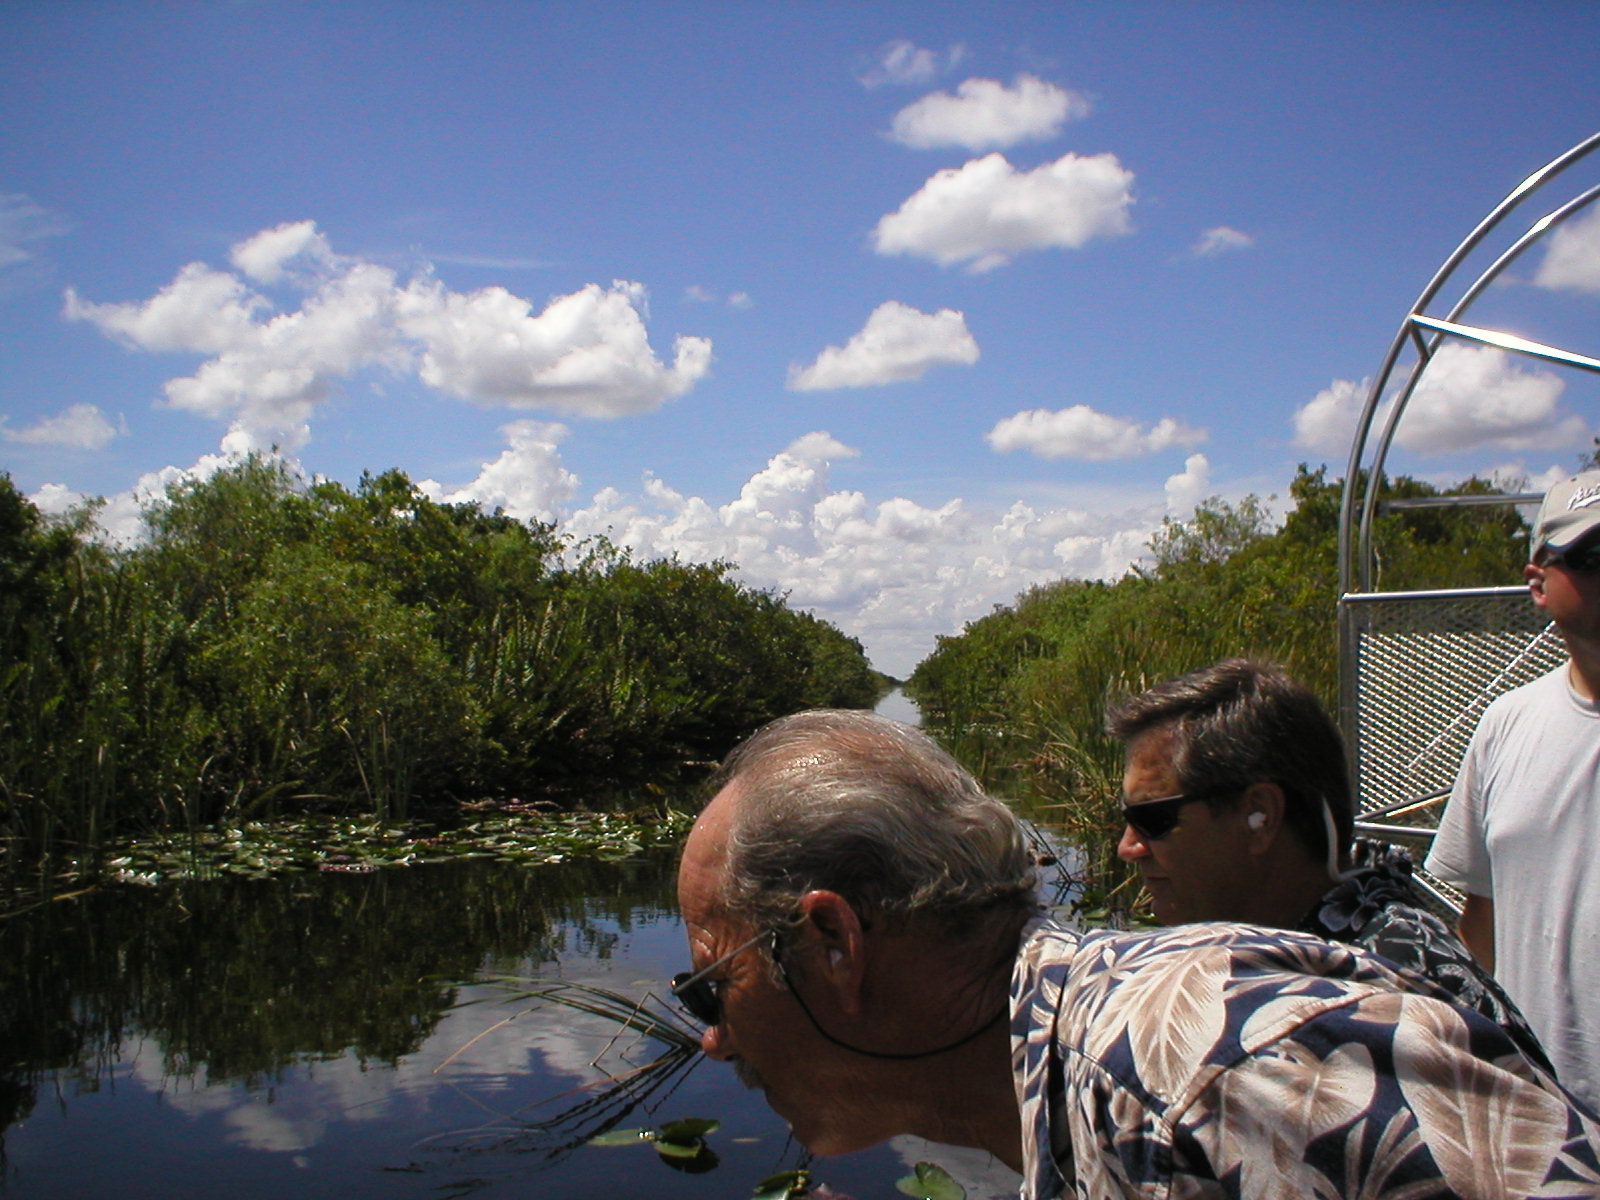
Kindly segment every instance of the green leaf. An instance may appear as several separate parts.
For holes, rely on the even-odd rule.
[[[810,1191],[810,1172],[801,1168],[772,1175],[757,1184],[753,1193],[753,1200],[800,1200]]]
[[[705,1143],[697,1138],[691,1141],[675,1140],[668,1141],[658,1136],[655,1140],[655,1147],[659,1154],[667,1158],[690,1159],[696,1157],[705,1150]]]
[[[684,1142],[712,1133],[719,1128],[720,1122],[714,1119],[689,1118],[666,1122],[658,1128],[658,1135],[663,1141]]]
[[[656,1131],[644,1128],[622,1130],[612,1130],[589,1139],[588,1144],[596,1146],[621,1146],[652,1142],[656,1140]]]
[[[897,1181],[897,1189],[904,1194],[923,1200],[965,1200],[966,1193],[963,1187],[953,1179],[945,1169],[932,1162],[920,1162],[915,1165],[913,1174]]]

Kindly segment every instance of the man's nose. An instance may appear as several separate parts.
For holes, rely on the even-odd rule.
[[[1150,855],[1150,851],[1148,845],[1131,827],[1126,825],[1117,847],[1118,857],[1123,861],[1130,864]]]

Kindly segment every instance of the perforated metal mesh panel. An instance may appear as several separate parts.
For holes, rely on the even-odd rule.
[[[1345,596],[1339,609],[1345,641],[1346,735],[1354,749],[1359,832],[1427,844],[1476,725],[1488,703],[1503,692],[1536,678],[1566,659],[1565,647],[1554,627],[1546,624],[1522,587],[1454,592],[1400,593]],[[1438,884],[1443,898],[1458,904],[1459,896]]]

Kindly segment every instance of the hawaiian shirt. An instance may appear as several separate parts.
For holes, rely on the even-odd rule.
[[[1453,1006],[1438,986],[1355,949],[1304,935],[1225,924],[1196,924],[1155,931],[1076,933],[1045,917],[1025,927],[1011,986],[1013,1068],[1023,1124],[1023,1200],[1115,1198],[1315,1197],[1319,1200],[1536,1196],[1595,1200],[1600,1194],[1600,1124],[1568,1100],[1549,1076],[1518,1053],[1502,1029],[1475,1012]]]
[[[1303,931],[1364,948],[1396,964],[1418,972],[1444,987],[1458,1004],[1473,1008],[1503,1027],[1522,1052],[1544,1069],[1551,1070],[1546,1052],[1512,1000],[1494,978],[1483,969],[1444,921],[1424,908],[1411,882],[1413,864],[1404,850],[1358,842],[1358,855],[1365,864],[1343,874],[1336,885],[1311,908],[1298,927]]]

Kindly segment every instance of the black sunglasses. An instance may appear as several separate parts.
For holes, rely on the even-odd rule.
[[[1546,561],[1550,563],[1554,563],[1575,574],[1589,575],[1600,572],[1600,540],[1595,540],[1560,553],[1552,553]]]
[[[1160,840],[1170,834],[1179,822],[1181,809],[1187,805],[1207,798],[1201,795],[1191,796],[1179,794],[1122,806],[1121,813],[1126,824],[1145,840]]]
[[[763,930],[718,959],[697,971],[680,972],[672,978],[670,992],[696,1020],[711,1028],[721,1023],[722,1015],[719,995],[717,989],[719,981],[709,980],[707,976],[764,938],[776,935]]]

